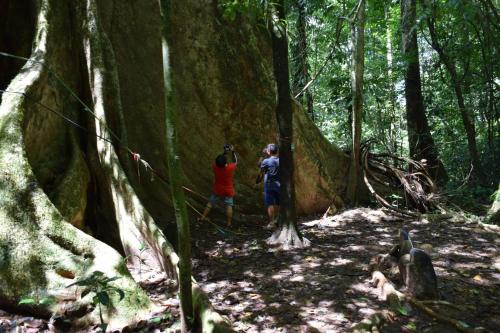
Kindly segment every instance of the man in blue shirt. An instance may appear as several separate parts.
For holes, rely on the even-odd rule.
[[[278,147],[272,143],[267,145],[265,151],[267,158],[259,160],[259,166],[264,175],[264,200],[269,218],[268,228],[273,228],[276,224],[277,215],[279,214],[280,194],[280,181],[279,166]]]

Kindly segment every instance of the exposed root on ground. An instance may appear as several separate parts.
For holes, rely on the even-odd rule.
[[[383,264],[390,260],[387,255],[379,255],[371,259],[371,268],[373,269],[371,282],[379,291],[381,300],[389,302],[390,311],[386,310],[375,314],[352,326],[350,331],[357,333],[378,331],[384,324],[393,320],[397,311],[405,307],[405,302],[425,313],[435,319],[441,322],[452,326],[460,332],[469,333],[486,331],[481,328],[473,329],[463,322],[444,315],[431,308],[428,304],[437,305],[444,305],[453,307],[457,307],[447,302],[437,301],[419,301],[412,297],[407,296],[403,293],[397,290],[392,282],[381,271]]]
[[[370,153],[370,147],[374,142],[369,140],[362,145],[362,161],[364,173],[363,174],[364,181],[369,190],[372,195],[381,206],[406,216],[417,217],[418,213],[410,210],[397,207],[386,200],[382,195],[378,194],[371,182],[373,181],[385,188],[392,188],[403,192],[405,199],[406,207],[417,210],[421,213],[425,213],[435,208],[437,196],[436,193],[436,187],[429,175],[424,164],[421,162],[406,158],[388,154],[376,154]],[[395,161],[402,165],[403,167],[394,166]],[[404,170],[408,165],[412,171]]]
[[[294,226],[286,225],[277,230],[266,240],[267,244],[272,245],[276,245],[285,250],[301,248],[310,247],[310,241],[304,237],[300,236]]]

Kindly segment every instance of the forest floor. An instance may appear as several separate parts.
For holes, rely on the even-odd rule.
[[[424,218],[419,220],[405,219],[375,209],[357,208],[323,219],[310,218],[299,223],[303,235],[311,241],[311,246],[305,249],[282,251],[265,243],[271,232],[264,229],[262,224],[237,223],[228,232],[206,222],[192,224],[193,252],[193,275],[209,297],[216,311],[228,318],[237,332],[347,332],[352,325],[377,312],[388,308],[387,303],[379,299],[379,290],[370,283],[369,261],[374,255],[388,253],[396,241],[397,231],[404,225],[410,232],[415,247],[432,248],[432,257],[437,276],[441,299],[452,304],[433,308],[447,316],[461,321],[472,328],[483,327],[486,331],[497,332],[500,324],[500,260],[498,232],[488,231],[464,216],[452,215],[450,219]],[[172,332],[179,317],[178,301],[175,297],[175,283],[166,279],[164,275],[151,269],[148,264],[150,258],[145,251],[144,265],[130,270],[150,296],[163,310],[157,313],[151,314],[151,318],[126,328],[122,332]],[[438,322],[414,309],[402,307],[395,316],[395,321],[383,327],[380,332],[456,332],[455,328]],[[0,311],[0,332],[52,332],[50,321]],[[84,332],[98,332],[97,328],[90,328]]]
[[[395,243],[398,230],[404,226],[410,231],[414,246],[432,247],[432,257],[438,280],[438,286],[441,298],[455,306],[433,306],[437,311],[458,320],[471,327],[483,327],[486,331],[497,332],[500,325],[500,257],[499,251],[500,239],[497,233],[480,228],[478,223],[455,216],[450,219],[432,222],[424,218],[419,220],[405,219],[374,209],[358,208],[324,219],[301,221],[300,225],[303,235],[311,241],[311,246],[305,249],[284,251],[266,245],[265,240],[272,232],[263,230],[262,225],[244,225],[234,228],[239,234],[218,232],[211,224],[196,224],[192,232],[193,240],[194,276],[209,296],[216,310],[230,319],[237,332],[347,332],[351,326],[378,311],[389,308],[387,303],[379,299],[379,291],[370,282],[371,277],[368,267],[370,258],[375,255],[388,253]],[[397,314],[394,322],[384,327],[381,332],[456,332],[455,328],[438,322],[424,314],[410,308],[404,308]]]

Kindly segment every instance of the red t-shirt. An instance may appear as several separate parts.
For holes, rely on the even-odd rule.
[[[233,197],[235,194],[233,186],[233,174],[236,167],[236,163],[229,163],[227,166],[222,168],[217,166],[215,163],[212,167],[213,168],[215,179],[213,187],[213,192],[217,195],[223,197]]]

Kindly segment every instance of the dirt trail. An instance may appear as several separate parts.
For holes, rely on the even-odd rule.
[[[447,307],[438,310],[473,327],[481,326],[493,332],[500,327],[500,259],[498,248],[500,241],[497,234],[479,228],[477,223],[465,223],[461,218],[432,223],[426,220],[406,220],[386,214],[381,210],[361,208],[347,211],[325,220],[302,221],[301,228],[305,236],[313,242],[309,249],[283,252],[269,247],[263,242],[270,232],[262,230],[261,226],[241,227],[241,233],[254,233],[250,235],[222,234],[209,224],[195,225],[192,230],[193,240],[194,274],[209,296],[216,309],[232,321],[235,329],[240,332],[347,332],[350,326],[378,310],[386,309],[387,305],[378,299],[378,292],[369,282],[368,263],[371,256],[380,253],[387,253],[395,242],[396,231],[404,225],[409,229],[416,248],[426,243],[433,246],[432,256],[438,278],[441,299],[457,305],[459,310]],[[410,308],[397,315],[396,321],[383,329],[384,332],[456,332],[449,326],[440,324]]]

